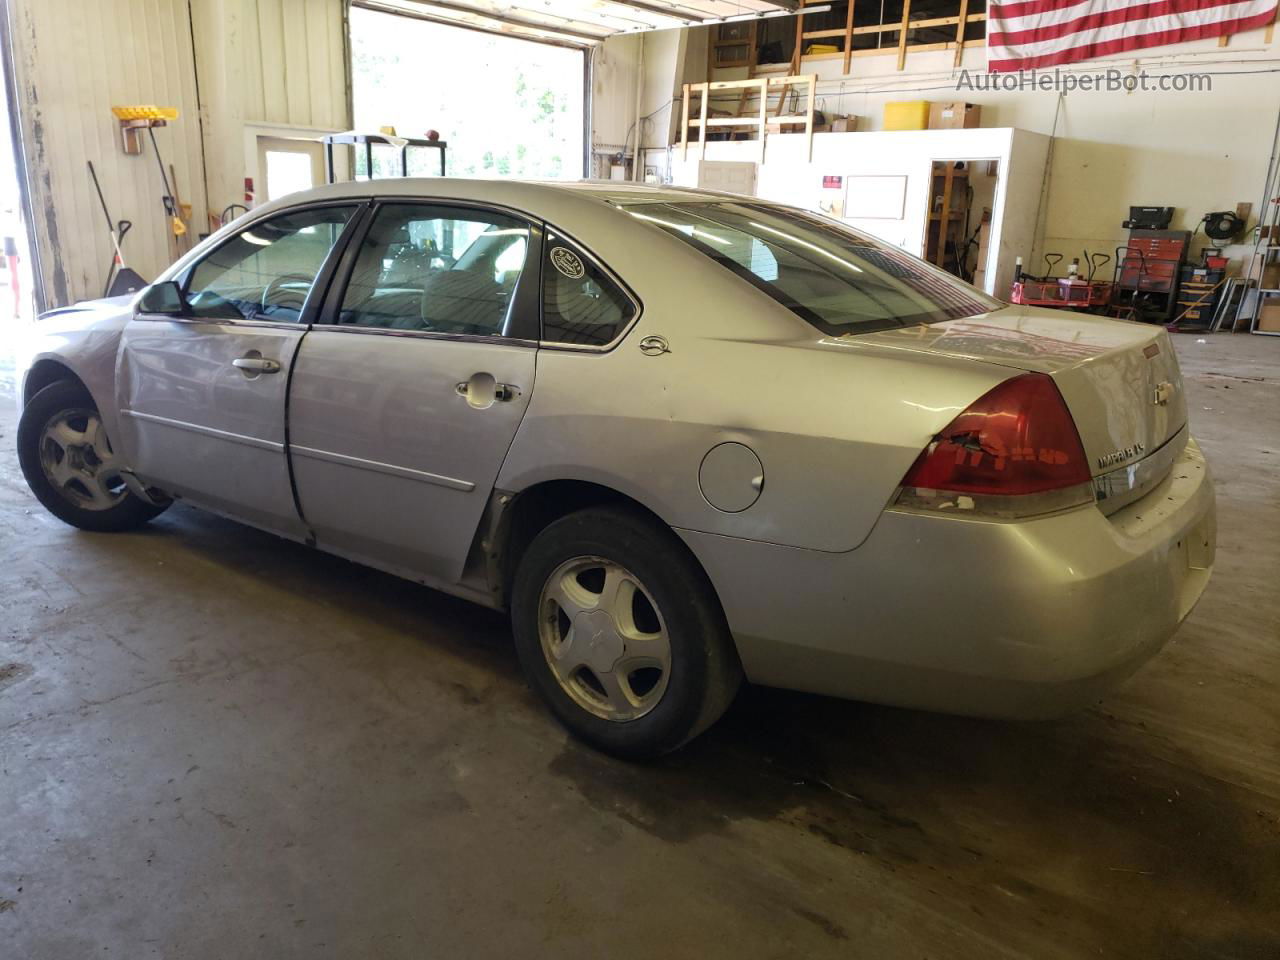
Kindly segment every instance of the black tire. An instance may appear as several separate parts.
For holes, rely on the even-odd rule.
[[[17,444],[20,466],[30,489],[44,507],[61,520],[80,529],[97,532],[115,532],[133,529],[147,522],[165,509],[169,504],[151,505],[127,489],[113,505],[103,508],[89,508],[83,505],[85,498],[75,496],[74,491],[65,493],[54,485],[42,464],[41,449],[47,426],[70,411],[89,411],[97,416],[97,408],[89,394],[75,381],[61,380],[42,388],[23,409],[17,433]]]
[[[518,565],[512,589],[511,613],[517,653],[528,681],[572,734],[604,752],[629,760],[649,759],[673,751],[713,724],[730,705],[741,683],[742,670],[725,618],[709,579],[683,543],[667,528],[639,511],[622,507],[599,507],[570,514],[548,525],[531,542]],[[551,667],[540,632],[544,615],[550,625],[555,614],[544,614],[543,590],[554,572],[578,558],[598,558],[619,565],[634,576],[664,625],[670,651],[669,674],[654,706],[641,716],[626,720],[608,719],[593,714],[570,695]]]

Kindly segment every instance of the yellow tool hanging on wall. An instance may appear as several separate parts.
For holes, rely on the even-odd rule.
[[[168,125],[169,121],[178,119],[179,113],[178,108],[149,105],[112,106],[112,112],[118,118],[121,127],[124,153],[132,155],[140,155],[144,148],[139,134],[145,129],[149,137],[161,175],[164,191],[162,200],[173,236],[178,239],[187,233],[187,227],[181,215],[182,210],[174,194],[154,133],[154,128]]]

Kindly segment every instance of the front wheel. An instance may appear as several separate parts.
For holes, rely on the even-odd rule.
[[[127,489],[116,455],[93,400],[77,383],[60,380],[40,390],[24,408],[18,427],[18,452],[21,469],[33,494],[50,512],[68,524],[90,531],[119,531],[135,528],[160,513],[167,506],[148,503]]]
[[[534,538],[518,567],[512,594],[513,630],[521,663],[531,684],[570,732],[603,751],[629,759],[651,758],[675,749],[708,727],[727,709],[741,682],[741,669],[724,617],[708,579],[685,547],[670,531],[637,511],[618,508],[596,508],[572,514],[550,524]]]

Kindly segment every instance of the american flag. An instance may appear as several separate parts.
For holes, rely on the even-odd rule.
[[[1265,26],[1275,19],[1277,0],[1160,0],[1019,0],[988,3],[987,39],[989,72],[1004,72],[1056,66],[1127,51],[1225,35]]]

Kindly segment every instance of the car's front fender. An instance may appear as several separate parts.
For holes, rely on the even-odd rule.
[[[133,314],[132,297],[87,302],[43,315],[18,335],[16,352],[17,400],[20,409],[32,392],[29,388],[33,371],[39,382],[53,372],[49,365],[55,364],[71,373],[86,387],[101,415],[109,436],[118,436],[118,411],[115,393],[116,363],[121,332]]]

